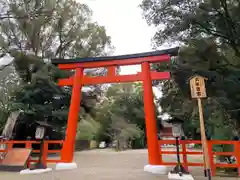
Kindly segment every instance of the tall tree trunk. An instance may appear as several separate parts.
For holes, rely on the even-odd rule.
[[[13,132],[13,130],[17,121],[18,117],[20,113],[21,112],[15,111],[17,112],[12,112],[8,118],[8,119],[3,130],[2,135],[3,138],[8,140],[12,138]],[[7,149],[7,144],[0,144],[0,149],[2,150]],[[3,159],[5,155],[5,153],[0,153],[0,159]]]

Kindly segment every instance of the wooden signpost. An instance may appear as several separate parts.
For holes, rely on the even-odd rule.
[[[204,164],[205,169],[204,170],[206,176],[207,174],[208,180],[211,180],[210,161],[209,162],[208,148],[206,136],[205,131],[204,119],[203,114],[202,104],[201,99],[207,97],[205,85],[205,80],[207,79],[203,77],[198,75],[196,75],[192,77],[191,76],[190,81],[191,97],[197,99],[198,103],[199,115],[200,123],[200,127],[202,146],[203,150]]]

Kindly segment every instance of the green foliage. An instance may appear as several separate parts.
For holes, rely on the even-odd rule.
[[[204,37],[211,37],[218,38],[218,42],[224,46],[229,45],[235,52],[238,57],[239,53],[238,47],[240,42],[239,39],[240,32],[239,25],[239,21],[240,19],[238,13],[240,8],[238,0],[204,0],[188,1],[178,0],[174,1],[168,0],[143,0],[141,6],[143,10],[143,14],[149,24],[154,25],[157,27],[162,27],[163,23],[164,24],[163,28],[159,28],[154,37],[154,41],[157,46],[161,45],[165,42],[178,41],[187,42],[192,39],[200,39]]]
[[[106,54],[112,49],[110,37],[106,33],[105,28],[92,21],[91,17],[93,12],[85,5],[74,0],[31,0],[29,1],[21,0],[15,1],[0,1],[1,14],[0,19],[0,54],[10,54],[14,58],[13,65],[15,72],[11,74],[18,79],[17,87],[9,96],[11,107],[11,111],[20,110],[27,116],[31,115],[31,118],[25,118],[26,123],[34,123],[34,121],[41,121],[46,120],[61,132],[64,128],[66,123],[71,94],[71,89],[67,88],[60,88],[56,83],[58,79],[70,76],[73,72],[63,72],[49,63],[50,58],[60,58],[98,56]],[[96,87],[90,92],[83,92],[81,105],[86,111],[86,113],[90,113],[90,109],[94,107],[96,102],[96,94],[102,93]]]
[[[85,4],[79,3],[73,0],[51,0],[47,1],[41,0],[32,0],[28,1],[20,0],[15,1],[11,1],[7,3],[2,2],[2,6],[5,5],[2,13],[6,13],[9,17],[1,21],[0,36],[0,44],[3,52],[13,54],[12,50],[16,49],[22,52],[31,51],[36,56],[47,58],[57,57],[60,58],[81,56],[79,57],[97,56],[105,53],[105,48],[110,46],[110,37],[106,35],[105,28],[93,22],[91,19],[92,12]]]
[[[86,118],[87,119],[82,119],[79,123],[78,127],[77,136],[76,138],[79,140],[95,140],[97,138],[99,131],[101,127],[101,124],[98,122],[94,121],[92,117],[88,115]]]
[[[142,95],[141,84],[135,83],[129,83],[125,84],[115,84],[109,87],[107,91],[106,90],[106,95],[101,102],[97,105],[97,111],[95,120],[101,123],[102,127],[101,128],[102,136],[100,133],[100,138],[103,138],[107,136],[111,138],[111,140],[116,140],[120,142],[125,142],[125,143],[129,140],[139,139],[143,138],[143,133],[145,130],[145,123],[143,102]]]
[[[157,31],[153,39],[153,44],[157,47],[165,43],[178,42],[181,46],[178,57],[176,57],[174,62],[170,66],[165,64],[161,65],[156,65],[154,68],[160,71],[167,70],[172,73],[172,80],[163,83],[163,98],[159,101],[164,111],[172,115],[177,115],[183,118],[187,124],[184,125],[186,133],[194,129],[191,135],[196,134],[199,130],[197,105],[195,101],[190,99],[190,90],[188,82],[188,78],[194,74],[198,74],[208,78],[206,84],[208,99],[203,101],[207,132],[215,139],[231,139],[233,130],[240,132],[239,119],[239,100],[240,60],[240,43],[239,39],[240,35],[240,26],[239,22],[240,18],[239,12],[240,6],[239,1],[235,0],[211,0],[197,1],[143,0],[141,6],[145,18],[148,23],[157,27]]]
[[[19,79],[15,76],[14,69],[10,67],[7,67],[1,71],[0,72],[0,132],[1,132],[6,122],[9,115],[13,108],[13,105],[11,101],[10,100],[12,93],[17,89],[18,85]]]

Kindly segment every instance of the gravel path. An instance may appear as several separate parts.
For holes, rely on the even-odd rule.
[[[77,152],[75,155],[75,160],[79,166],[77,170],[67,171],[54,172],[38,175],[21,175],[17,173],[0,172],[0,180],[57,180],[106,180],[167,180],[167,176],[155,175],[143,171],[144,164],[147,164],[147,150],[136,150],[120,152],[114,152],[111,150],[94,150],[90,151]],[[191,171],[196,180],[207,180],[207,178],[202,177],[203,170],[200,168],[192,168]],[[164,160],[174,161],[175,157],[173,156],[164,157]],[[213,180],[238,179],[236,178],[213,178]],[[195,157],[192,161],[200,161],[201,157]],[[171,170],[171,167],[168,169]]]

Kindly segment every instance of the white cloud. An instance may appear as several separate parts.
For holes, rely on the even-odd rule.
[[[151,40],[155,32],[154,28],[148,26],[146,22],[142,17],[141,13],[141,9],[138,7],[143,0],[80,0],[78,1],[88,5],[93,11],[93,20],[106,27],[107,34],[112,37],[112,45],[116,47],[114,54],[117,55],[125,54],[138,53],[152,51]],[[121,75],[130,74],[135,74],[142,71],[140,65],[132,65],[130,66],[125,66],[121,67]],[[162,92],[157,88],[153,87],[153,91],[157,98],[162,97]],[[161,111],[160,106],[157,110]],[[165,115],[162,117],[166,118],[167,116]],[[164,46],[160,48],[161,50]]]
[[[107,34],[111,36],[112,40],[112,44],[116,47],[114,54],[116,55],[136,53],[151,51],[151,37],[153,36],[154,32],[152,28],[150,28],[142,18],[141,13],[141,9],[138,7],[142,0],[136,0],[132,1],[126,0],[94,0],[79,0],[79,2],[86,3],[93,11],[93,19],[101,25],[106,27]],[[141,71],[141,68],[138,64],[133,66],[125,66],[121,68],[121,74],[134,74]]]
[[[116,55],[142,52],[151,50],[151,37],[153,36],[154,32],[153,28],[149,27],[146,23],[142,18],[141,13],[141,9],[138,7],[142,0],[131,0],[133,1],[125,0],[78,0],[81,2],[88,4],[93,11],[93,19],[97,21],[101,25],[105,26],[108,34],[112,37],[112,42],[116,49],[115,53]]]

